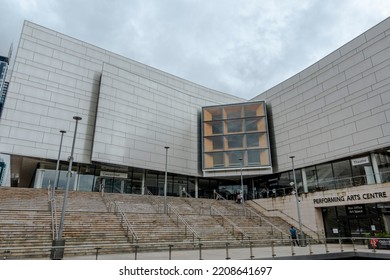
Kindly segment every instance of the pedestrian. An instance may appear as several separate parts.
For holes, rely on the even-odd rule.
[[[295,245],[299,246],[299,243],[297,239],[296,230],[294,226],[291,226],[290,231],[292,242],[295,247]]]

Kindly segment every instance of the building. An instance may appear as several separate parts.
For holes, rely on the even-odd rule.
[[[11,186],[45,188],[54,185],[56,162],[60,157],[60,172],[59,189],[65,186],[68,164],[67,160],[75,140],[73,175],[71,179],[72,191],[98,191],[104,186],[105,192],[114,192],[163,195],[164,191],[165,171],[167,167],[167,194],[175,196],[214,197],[216,191],[229,199],[242,190],[245,198],[255,200],[270,215],[277,215],[294,225],[298,225],[297,206],[301,209],[304,233],[314,235],[324,232],[328,237],[345,236],[358,236],[380,231],[390,231],[390,59],[390,17],[306,69],[251,100],[247,100],[209,89],[30,22],[24,23],[0,123],[0,153],[5,157],[10,157]],[[80,116],[76,138],[74,116]],[[294,195],[296,186],[299,193],[299,204]]]

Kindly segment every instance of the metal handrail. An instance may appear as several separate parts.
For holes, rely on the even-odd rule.
[[[187,234],[187,228],[192,234],[194,243],[196,237],[200,243],[201,238],[197,231],[193,228],[183,216],[181,216],[179,212],[172,204],[169,203],[167,204],[168,208],[168,214],[169,216],[171,212],[172,213],[176,216],[176,222],[178,226],[179,221],[184,224],[185,228],[185,234]]]
[[[57,219],[56,205],[56,201],[54,196],[50,185],[50,181],[49,180],[48,191],[48,200],[50,205],[51,219],[52,241],[53,240],[55,240],[57,235],[58,230]]]
[[[234,236],[236,230],[237,231],[241,234],[241,238],[243,241],[244,237],[248,239],[249,240],[251,239],[244,231],[229,219],[221,212],[213,206],[210,206],[210,214],[212,217],[215,212],[218,216],[219,216],[224,220],[229,223],[232,228],[232,232]],[[224,223],[221,224],[224,226]]]
[[[138,241],[138,237],[132,225],[128,220],[120,204],[120,202],[115,201],[116,213],[119,213],[121,217],[121,218],[122,227],[125,222],[127,237],[129,233],[129,230],[132,236],[132,242],[133,244],[135,240],[136,244]]]
[[[290,225],[292,220],[297,226],[299,223],[296,219],[292,217],[278,209],[275,209],[269,210],[265,208],[261,205],[258,203],[254,202],[252,203],[256,203],[256,207],[260,207],[261,208],[265,211],[270,212],[277,212],[280,214],[276,215],[276,216],[286,221],[287,223],[287,217],[290,221]],[[314,230],[303,224],[302,225],[303,229],[303,233],[307,235],[307,233],[311,233],[310,234],[309,236],[314,239],[314,236],[316,236],[318,242],[320,239],[319,233]],[[282,217],[283,216],[285,217]]]
[[[226,200],[223,196],[214,190],[215,199],[218,200]]]
[[[183,187],[182,191],[185,195],[187,197],[192,198],[192,197]]]
[[[260,223],[264,222],[263,221],[267,223],[272,229],[276,229],[278,231],[282,234],[290,235],[288,233],[277,226],[275,225],[264,217],[263,217],[256,212],[246,208],[245,212],[245,216],[251,218],[252,220],[252,216],[255,216],[260,219]]]

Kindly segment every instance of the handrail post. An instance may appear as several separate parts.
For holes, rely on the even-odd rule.
[[[344,252],[341,238],[339,237],[340,251],[340,252]]]
[[[229,243],[227,242],[225,243],[226,247],[226,260],[229,260],[230,259],[229,254],[229,247],[228,249]]]
[[[202,260],[202,245],[204,244],[200,243],[199,244],[199,260]]]
[[[138,247],[140,246],[136,245],[134,246],[135,252],[134,259],[137,260],[138,251]]]
[[[327,255],[329,252],[327,244],[327,240],[325,234],[324,235],[324,242],[326,253]]]
[[[354,238],[351,238],[352,245],[353,247],[353,251],[356,252],[355,242],[353,241],[355,241]]]
[[[272,256],[273,259],[276,255],[275,252],[274,244],[274,241],[271,241]]]
[[[310,242],[310,238],[307,239],[307,240],[309,248],[309,254],[312,255],[313,254],[312,247]]]
[[[167,245],[169,246],[169,260],[171,260],[171,256],[172,250],[173,245],[171,244]]]
[[[254,257],[253,252],[252,241],[249,241],[250,253],[250,259],[253,259]]]

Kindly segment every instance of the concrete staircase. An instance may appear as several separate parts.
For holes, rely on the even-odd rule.
[[[102,254],[114,253],[133,252],[136,245],[142,250],[147,250],[171,244],[177,248],[193,248],[201,242],[203,246],[211,248],[222,247],[227,243],[236,244],[243,238],[239,231],[252,240],[263,240],[269,245],[269,238],[280,238],[281,233],[275,231],[273,227],[258,216],[245,217],[242,206],[233,201],[171,197],[167,197],[167,203],[170,207],[169,215],[163,214],[164,198],[160,197],[144,195],[112,194],[105,194],[86,192],[69,192],[68,196],[63,234],[62,239],[66,240],[64,255],[74,255],[95,254],[98,247]],[[0,188],[0,257],[15,258],[49,258],[53,237],[51,229],[51,213],[49,207],[47,190],[8,188]],[[124,225],[122,215],[115,210],[115,203],[119,203],[125,217],[129,222],[138,237],[137,243],[127,235],[127,229]],[[55,196],[58,224],[60,220],[64,191],[56,191]],[[280,220],[268,217],[267,221],[272,222],[288,234],[288,225]],[[249,202],[245,206],[252,211]],[[191,230],[195,231],[196,237]]]

